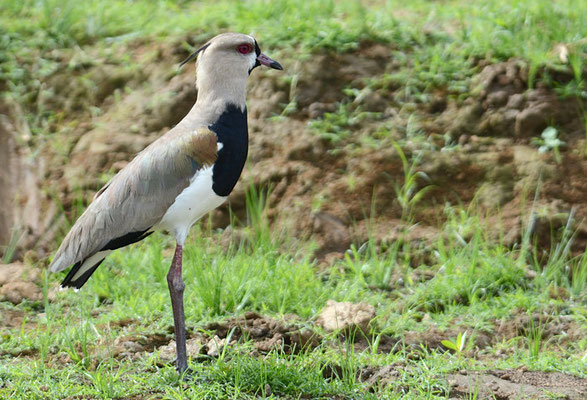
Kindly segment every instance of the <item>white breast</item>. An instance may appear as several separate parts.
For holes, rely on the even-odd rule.
[[[175,201],[168,209],[160,222],[153,228],[166,230],[174,234],[178,244],[183,245],[185,240],[192,225],[199,219],[207,213],[221,205],[225,201],[227,197],[218,196],[212,189],[212,173],[213,167],[207,167],[197,172],[190,181],[190,185],[179,194]]]

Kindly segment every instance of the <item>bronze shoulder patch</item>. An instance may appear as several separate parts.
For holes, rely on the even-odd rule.
[[[201,166],[210,166],[216,162],[218,150],[218,140],[216,134],[205,127],[197,128],[197,134],[191,136],[189,145],[188,146],[188,155]]]

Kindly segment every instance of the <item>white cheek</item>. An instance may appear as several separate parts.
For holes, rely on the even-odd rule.
[[[249,55],[249,63],[250,65],[249,70],[253,68],[255,66],[256,62],[256,54],[253,50]]]

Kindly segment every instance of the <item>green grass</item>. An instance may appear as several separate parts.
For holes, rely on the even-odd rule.
[[[172,365],[159,363],[157,352],[144,354],[134,361],[113,359],[117,337],[168,332],[173,323],[165,277],[171,255],[172,239],[158,234],[110,256],[80,292],[59,292],[55,301],[47,301],[47,292],[57,284],[59,276],[45,274],[45,301],[25,302],[17,306],[0,305],[3,312],[18,311],[25,317],[21,326],[14,328],[0,327],[2,362],[0,366],[0,393],[6,398],[62,398],[81,394],[93,398],[122,398],[147,395],[153,398],[296,398],[300,395],[313,398],[447,398],[449,389],[442,375],[463,369],[512,368],[524,365],[537,370],[554,370],[584,376],[582,353],[587,346],[585,338],[573,343],[565,342],[563,333],[542,340],[542,332],[557,315],[567,315],[576,326],[584,325],[586,319],[584,280],[587,255],[577,258],[561,255],[578,273],[567,279],[557,279],[552,269],[559,268],[563,258],[552,258],[545,264],[535,263],[532,256],[487,240],[482,224],[472,212],[448,212],[461,216],[446,223],[446,235],[431,248],[435,262],[416,268],[436,272],[431,280],[414,279],[409,247],[382,249],[370,242],[365,250],[356,250],[320,274],[308,257],[312,244],[287,239],[268,230],[263,192],[252,188],[248,196],[249,223],[240,239],[227,246],[219,244],[223,233],[195,229],[184,253],[185,304],[188,328],[197,329],[212,321],[253,311],[279,318],[294,313],[306,327],[329,299],[376,304],[377,316],[366,350],[355,350],[351,342],[329,336],[316,347],[292,356],[277,350],[261,357],[251,353],[251,343],[245,339],[228,347],[223,356],[189,364],[199,377],[192,383],[179,383]],[[390,352],[378,352],[376,348],[382,334],[401,338],[407,330],[425,331],[433,327],[446,333],[445,340],[452,340],[458,333],[467,331],[467,351],[473,349],[476,335],[495,332],[494,320],[510,320],[527,312],[549,313],[549,319],[528,326],[526,333],[480,349],[455,355],[431,349],[397,346]],[[359,378],[362,368],[380,365],[406,366],[395,381],[369,389]],[[571,294],[571,303],[549,297],[550,287],[562,287]],[[524,273],[528,268],[542,272],[530,281]],[[499,348],[509,354],[506,358],[490,356]],[[114,322],[131,318],[129,326],[119,327]],[[9,356],[20,351],[31,355],[16,357]],[[325,368],[339,371],[325,375]],[[468,231],[465,239],[458,233]]]
[[[409,7],[398,1],[306,1],[303,8],[292,0],[238,2],[225,0],[196,2],[163,0],[130,2],[118,0],[78,2],[74,0],[6,0],[0,6],[0,87],[6,87],[5,95],[14,99],[20,104],[34,138],[42,143],[55,132],[70,130],[79,120],[101,114],[90,69],[100,61],[139,72],[151,63],[147,58],[137,62],[132,56],[135,43],[162,42],[189,52],[219,31],[238,31],[255,35],[266,50],[291,66],[298,62],[311,62],[311,55],[316,53],[357,51],[360,59],[362,45],[375,42],[385,43],[392,49],[388,64],[379,76],[365,77],[365,83],[370,89],[390,97],[409,112],[418,104],[428,104],[433,93],[439,91],[464,101],[472,90],[472,77],[479,72],[478,60],[497,62],[515,58],[529,67],[529,87],[535,86],[538,79],[555,89],[562,96],[587,97],[583,73],[587,16],[587,5],[574,1],[493,0],[482,2],[447,1],[441,2],[419,0],[410,3]],[[337,110],[312,123],[319,135],[341,145],[347,142],[363,121],[378,121],[381,115],[349,104],[356,100],[357,88],[347,88]],[[52,77],[68,74],[78,99],[72,112],[57,98],[68,95]],[[540,73],[545,67],[572,72],[573,80],[562,84],[553,79],[549,73]],[[562,64],[554,48],[559,44],[566,44],[569,50],[569,65]],[[366,141],[380,143],[379,131]],[[284,112],[295,108],[295,94]],[[61,151],[70,147],[66,142]]]

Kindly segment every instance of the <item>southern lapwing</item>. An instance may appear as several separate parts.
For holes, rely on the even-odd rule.
[[[259,64],[282,71],[280,64],[262,53],[255,39],[247,34],[225,33],[215,37],[187,58],[181,65],[198,56],[196,85],[198,89],[197,102],[181,122],[146,148],[97,192],[92,202],[70,230],[58,250],[50,266],[52,273],[73,266],[60,286],[81,288],[106,257],[114,250],[142,240],[156,230],[171,232],[176,238],[176,249],[167,278],[172,304],[177,350],[177,370],[182,374],[187,368],[186,341],[183,301],[182,258],[183,246],[191,226],[204,215],[222,204],[231,192],[240,176],[247,157],[248,147],[248,134],[245,98],[247,77]]]

